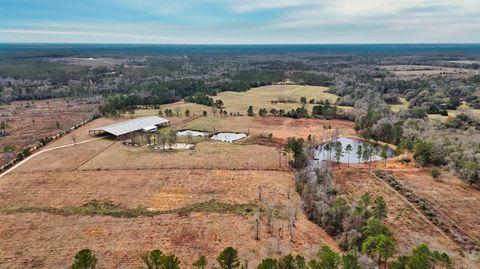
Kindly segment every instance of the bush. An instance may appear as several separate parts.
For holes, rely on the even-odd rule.
[[[437,168],[433,168],[431,171],[431,175],[434,180],[437,180],[440,175],[441,175],[441,171]]]

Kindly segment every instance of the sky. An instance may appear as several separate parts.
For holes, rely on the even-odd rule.
[[[480,43],[480,0],[167,0],[0,0],[0,42],[11,43],[144,43],[167,44],[316,44],[363,43]]]

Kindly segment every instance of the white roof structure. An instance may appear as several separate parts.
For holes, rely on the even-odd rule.
[[[152,127],[164,125],[168,124],[170,121],[166,119],[160,117],[154,116],[148,117],[142,117],[133,119],[118,123],[105,126],[98,128],[92,129],[89,131],[102,131],[113,135],[117,137],[123,135],[137,131],[141,131],[145,129],[151,129]]]

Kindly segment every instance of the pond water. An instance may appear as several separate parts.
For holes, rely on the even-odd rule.
[[[223,133],[218,133],[209,138],[211,138],[213,140],[223,141],[226,142],[230,142],[230,143],[246,137],[248,136],[244,133],[235,133],[221,132]]]
[[[348,163],[346,162],[355,163],[366,163],[361,157],[360,161],[357,155],[357,151],[359,147],[365,148],[366,145],[373,146],[373,152],[371,157],[369,161],[373,161],[382,160],[380,154],[382,147],[379,145],[375,145],[371,143],[366,142],[347,138],[340,138],[336,140],[341,143],[342,149],[342,156],[339,160],[340,163]],[[321,145],[321,146],[314,150],[313,155],[315,160],[320,162],[326,160],[336,161],[335,158],[335,149],[331,149],[329,152],[326,148],[326,144]],[[387,151],[388,158],[394,157],[395,153],[390,147]],[[350,154],[345,150],[348,144],[350,144],[352,148]]]
[[[208,132],[205,132],[193,130],[185,130],[181,131],[177,131],[176,134],[177,136],[188,137],[186,136],[197,137],[204,137],[208,136]]]

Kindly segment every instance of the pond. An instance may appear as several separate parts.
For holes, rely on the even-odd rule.
[[[218,133],[210,137],[213,140],[228,142],[232,143],[233,142],[241,139],[247,137],[247,134],[243,133],[236,133],[220,132],[222,133]]]
[[[208,132],[205,132],[193,130],[185,130],[181,131],[177,131],[176,134],[178,136],[185,137],[189,136],[194,137],[205,137],[209,135]]]
[[[365,163],[365,162],[382,160],[381,153],[382,149],[382,145],[377,145],[359,140],[352,139],[348,138],[340,138],[336,140],[341,143],[342,151],[342,155],[339,160],[340,163]],[[325,160],[336,161],[335,156],[335,150],[333,146],[333,142],[330,143],[331,150],[329,152],[327,144],[324,144],[314,150],[313,155],[315,160],[320,162]],[[357,153],[359,146],[361,146],[363,150],[367,147],[372,147],[372,154],[368,161],[361,158],[359,160]],[[395,152],[391,149],[389,147],[386,151],[387,158],[395,157]],[[349,154],[346,150],[347,145],[351,145],[352,149]]]

